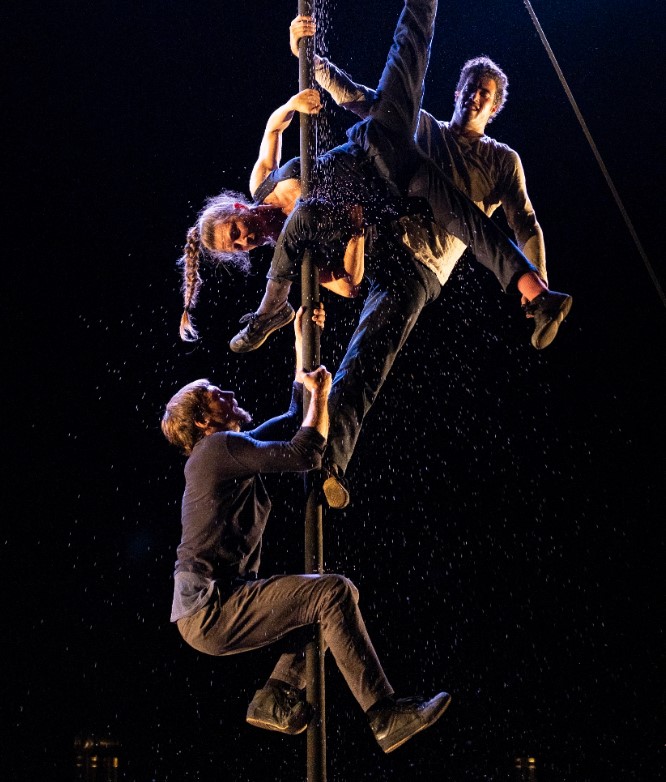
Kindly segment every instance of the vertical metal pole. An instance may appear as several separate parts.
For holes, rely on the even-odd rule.
[[[326,782],[326,741],[324,648],[320,625],[316,625],[314,641],[309,642],[306,653],[307,699],[314,709],[314,717],[307,729],[307,782]],[[323,539],[322,506],[318,496],[318,476],[308,472],[305,482],[306,499],[305,522],[305,572],[323,574]],[[300,148],[302,197],[307,197],[310,193],[313,164],[316,153],[316,121],[314,117],[300,114]],[[308,249],[304,256],[301,269],[301,294],[302,304],[310,315],[319,298],[319,272]],[[303,363],[306,370],[311,371],[320,364],[319,330],[308,316],[303,322]],[[299,90],[314,87],[314,42],[312,38],[302,38],[299,44]],[[298,15],[313,15],[311,0],[298,0]],[[306,410],[310,400],[306,393],[304,404]]]

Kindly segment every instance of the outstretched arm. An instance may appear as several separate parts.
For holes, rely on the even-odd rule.
[[[517,153],[513,152],[511,156],[512,169],[507,173],[507,184],[501,196],[501,201],[508,223],[516,238],[516,242],[523,253],[536,267],[540,277],[548,285],[545,244],[542,230],[536,218],[535,212],[527,192],[525,175],[521,160]]]
[[[250,192],[254,194],[258,187],[272,171],[277,169],[280,165],[282,145],[282,135],[285,129],[290,125],[296,111],[307,114],[317,114],[321,108],[321,99],[319,93],[316,89],[306,89],[291,97],[288,101],[273,112],[268,119],[260,147],[258,158],[254,165],[250,178]]]
[[[338,105],[356,114],[363,119],[367,116],[376,97],[376,91],[356,83],[343,71],[327,59],[315,54],[315,78],[320,87],[327,91]],[[314,36],[316,31],[316,24],[313,17],[300,15],[293,20],[290,25],[290,49],[294,55],[298,56],[298,43],[301,38]]]
[[[249,434],[254,440],[266,442],[290,440],[294,435],[295,430],[301,426],[303,411],[303,390],[302,385],[306,374],[303,368],[302,351],[302,336],[303,318],[307,317],[305,308],[300,307],[296,314],[294,321],[296,370],[289,409],[285,414],[272,418],[253,429]],[[311,318],[320,330],[323,330],[325,322],[325,312],[324,305],[320,302],[313,308]]]
[[[332,383],[332,376],[322,364],[315,370],[304,375],[303,382],[304,386],[310,393],[310,403],[302,424],[303,427],[313,427],[324,439],[328,439],[329,427],[328,400]]]
[[[302,332],[303,324],[303,318],[305,315],[305,308],[301,306],[296,313],[294,321],[296,367],[295,382],[299,383],[303,383],[305,373],[303,367],[303,354],[302,356],[303,342]],[[321,301],[313,310],[311,318],[316,324],[319,329],[323,330],[325,323],[325,311],[323,303]]]
[[[324,439],[328,438],[329,420],[327,403],[332,383],[332,376],[323,365],[312,372],[306,373],[303,369],[303,360],[302,351],[303,347],[302,330],[305,308],[300,307],[296,314],[294,324],[296,360],[296,382],[303,383],[304,387],[310,394],[310,403],[301,426],[315,428]],[[316,324],[318,328],[323,329],[325,321],[325,312],[323,302],[314,308],[311,318]]]
[[[369,115],[371,108],[377,97],[376,91],[365,86],[354,82],[349,75],[326,58],[315,55],[315,63],[314,74],[318,85],[330,95],[336,104],[364,119]]]

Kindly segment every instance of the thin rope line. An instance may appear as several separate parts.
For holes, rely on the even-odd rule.
[[[524,3],[563,87],[590,146],[603,174],[637,248],[664,306],[666,306],[666,296],[655,273],[620,197],[575,100],[533,9],[529,0],[523,0]]]

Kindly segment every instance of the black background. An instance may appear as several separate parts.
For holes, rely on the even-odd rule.
[[[402,693],[451,691],[455,703],[440,723],[393,755],[382,756],[332,661],[327,668],[328,765],[330,782],[512,779],[514,756],[535,755],[538,781],[657,780],[664,764],[663,651],[664,351],[666,308],[649,270],[663,283],[663,10],[656,0],[532,3],[642,246],[641,254],[525,9],[518,0],[441,2],[424,106],[440,118],[450,118],[457,75],[464,59],[486,52],[510,74],[510,101],[488,133],[519,150],[547,245],[551,287],[573,293],[575,304],[554,345],[541,353],[529,347],[529,324],[491,276],[465,256],[438,301],[424,312],[368,419],[349,472],[354,502],[345,512],[325,512],[325,567],[357,582],[367,623],[392,684]],[[121,778],[133,782],[305,780],[305,741],[258,731],[243,722],[247,703],[273,666],[270,649],[230,658],[207,658],[184,645],[169,620],[183,463],[162,439],[158,424],[163,404],[180,385],[202,375],[233,389],[258,421],[286,408],[294,362],[289,328],[256,353],[238,357],[225,346],[239,319],[258,302],[269,255],[258,251],[253,276],[208,270],[197,318],[203,338],[198,347],[179,342],[177,330],[181,307],[176,259],[202,201],[224,186],[244,190],[269,111],[297,90],[297,64],[287,48],[287,26],[297,7],[275,2],[70,2],[44,5],[26,1],[2,12],[6,76],[4,232],[7,441],[3,544],[3,779],[72,779],[72,745],[77,734],[109,735],[122,742]],[[398,0],[356,4],[339,0],[327,7],[328,27],[320,44],[359,81],[376,84],[401,4]],[[264,573],[298,571],[302,566],[302,485],[288,476],[270,479],[275,508],[266,540]],[[321,358],[332,371],[340,360],[361,303],[328,297]],[[328,137],[322,128],[322,149],[340,142],[351,119],[327,101]],[[299,152],[296,123],[285,135],[284,159]]]

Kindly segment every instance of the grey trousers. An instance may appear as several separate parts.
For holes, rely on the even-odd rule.
[[[184,640],[197,651],[216,656],[228,655],[254,650],[282,640],[284,651],[270,676],[300,689],[306,686],[305,669],[305,642],[313,635],[302,632],[320,622],[325,645],[333,656],[352,693],[364,711],[381,699],[393,693],[367,632],[358,604],[358,590],[348,578],[336,574],[280,575],[244,583],[229,596],[219,588],[205,607],[192,616],[178,620],[177,626]]]

